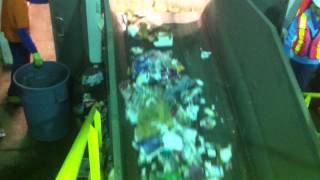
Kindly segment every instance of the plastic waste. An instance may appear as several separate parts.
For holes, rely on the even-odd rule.
[[[160,148],[161,147],[161,143],[162,143],[160,139],[158,138],[160,137],[151,137],[153,138],[146,139],[141,141],[137,143],[138,147],[142,149],[140,150],[147,155],[148,155],[153,152]]]
[[[169,34],[165,32],[159,32],[157,35],[157,41],[155,41],[153,42],[154,46],[159,48],[160,47],[169,47],[173,46],[173,35],[171,34]]]
[[[132,37],[136,37],[139,31],[139,27],[136,25],[131,24],[131,25],[128,26],[127,29],[128,34]]]
[[[210,51],[206,51],[201,48],[200,47],[201,55],[201,59],[204,60],[210,60],[210,58],[212,54],[212,52]]]
[[[203,96],[203,90],[205,83],[200,79],[193,79],[185,73],[185,68],[177,59],[173,58],[172,51],[163,51],[153,50],[141,52],[141,49],[137,48],[133,59],[131,68],[132,70],[131,79],[121,83],[119,87],[125,102],[126,110],[126,118],[134,127],[134,137],[133,146],[139,153],[138,162],[141,172],[141,176],[147,179],[173,179],[177,177],[184,179],[192,179],[194,173],[200,174],[198,179],[221,179],[224,175],[224,168],[229,166],[232,158],[231,143],[228,147],[218,149],[214,142],[209,142],[196,127],[207,130],[214,130],[218,116],[214,105],[209,106],[205,106],[207,100]],[[175,172],[178,176],[174,176]]]
[[[172,151],[182,151],[183,149],[183,141],[181,137],[177,134],[173,132],[169,132],[165,133],[162,139],[164,146],[165,149]]]
[[[92,67],[87,69],[83,75],[82,76],[82,85],[89,86],[89,87],[93,87],[98,85],[102,83],[104,79],[103,73],[102,69],[101,71],[97,65],[95,65]]]
[[[232,149],[231,145],[228,145],[227,147],[220,150],[220,157],[223,162],[227,164],[228,163],[229,163],[232,157]]]

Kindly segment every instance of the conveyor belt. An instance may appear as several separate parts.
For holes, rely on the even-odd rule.
[[[210,3],[206,9],[202,23],[207,28],[196,28],[195,24],[171,24],[174,34],[173,54],[186,68],[187,74],[193,78],[200,78],[204,83],[204,95],[207,101],[215,104],[217,111],[224,120],[224,124],[219,122],[214,131],[202,133],[209,139],[222,144],[232,143],[233,154],[231,171],[226,171],[225,179],[261,179],[265,180],[274,179],[318,179],[320,162],[319,147],[316,138],[315,130],[298,88],[283,52],[280,40],[274,28],[250,1],[225,0],[215,0]],[[113,126],[114,133],[120,128],[121,158],[119,155],[119,148],[117,140],[118,136],[113,136],[114,149],[115,169],[124,179],[139,179],[139,171],[137,163],[137,151],[132,148],[132,143],[134,131],[133,127],[125,118],[125,108],[123,98],[111,96],[113,101],[119,101],[119,110],[111,112],[120,116],[120,127]],[[122,81],[128,79],[127,69],[130,64],[129,48],[138,45],[150,48],[150,44],[130,40],[121,29],[115,17],[113,23],[116,60],[117,86]],[[212,50],[214,59],[208,62],[201,60],[199,50],[201,46],[205,50]],[[114,78],[110,84],[114,95],[115,89]],[[115,73],[108,68],[113,79]],[[113,123],[117,122],[117,115],[113,120]],[[108,32],[109,41],[113,40]],[[108,54],[113,53],[111,47]],[[115,103],[109,108],[114,109]],[[113,57],[109,58],[109,65]]]
[[[172,48],[174,57],[178,59],[186,68],[186,74],[193,78],[200,79],[204,82],[204,97],[207,101],[207,104],[214,104],[220,117],[215,128],[209,131],[199,129],[199,133],[203,134],[208,141],[225,146],[232,143],[233,151],[232,170],[226,171],[225,179],[247,179],[249,170],[248,171],[247,161],[244,155],[244,145],[239,140],[238,132],[236,128],[235,119],[233,112],[231,103],[226,88],[228,85],[221,75],[218,68],[217,63],[218,59],[215,58],[214,53],[210,60],[203,60],[200,56],[201,52],[200,47],[204,50],[211,50],[207,42],[208,38],[200,28],[194,28],[198,25],[195,23],[190,23],[188,24],[172,24],[170,25],[173,31],[174,43]],[[122,156],[124,171],[124,179],[139,179],[139,169],[137,165],[138,155],[137,151],[133,149],[132,144],[134,132],[134,128],[123,116],[121,117],[123,156]],[[125,42],[124,47],[117,47],[126,51],[126,63],[118,63],[121,64],[128,64],[129,66],[132,61],[130,58],[130,51],[131,47],[138,46],[148,49],[152,49],[152,44],[135,40],[128,36],[124,31]],[[125,106],[121,103],[121,114],[124,114]],[[120,69],[127,69],[123,67]]]

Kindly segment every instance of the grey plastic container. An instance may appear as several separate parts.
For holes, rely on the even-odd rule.
[[[70,71],[64,64],[53,62],[45,62],[42,68],[37,68],[32,64],[28,64],[21,67],[16,71],[13,78],[14,82],[19,87],[19,94],[22,100],[22,102],[27,121],[29,132],[34,139],[41,141],[54,141],[60,139],[66,135],[69,129],[70,113],[68,83],[70,76]]]

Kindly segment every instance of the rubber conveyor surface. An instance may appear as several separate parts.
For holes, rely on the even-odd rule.
[[[174,24],[170,25],[173,33],[174,42],[173,47],[169,48],[173,51],[173,57],[179,60],[186,69],[185,74],[189,75],[192,79],[200,79],[204,82],[203,93],[203,98],[205,98],[208,105],[214,104],[216,109],[218,118],[216,122],[217,124],[215,128],[211,130],[205,130],[199,127],[192,127],[197,129],[199,134],[203,135],[207,141],[226,147],[228,144],[232,144],[232,156],[233,154],[230,170],[225,171],[224,179],[248,179],[249,174],[248,165],[248,161],[245,155],[245,147],[241,142],[237,129],[237,125],[235,119],[232,108],[232,104],[228,95],[227,88],[228,84],[224,80],[219,71],[217,64],[218,59],[215,59],[214,52],[212,52],[212,55],[209,60],[205,60],[201,59],[201,49],[211,51],[207,40],[209,39],[202,30],[193,28],[196,26],[193,22],[189,24]],[[122,148],[122,158],[124,179],[139,179],[141,170],[139,170],[138,163],[138,152],[132,147],[132,143],[134,140],[134,126],[124,118],[125,110],[125,105],[123,101],[120,101],[122,109],[120,110],[122,134],[121,140]],[[124,32],[125,40],[124,47],[117,47],[120,49],[124,49],[126,55],[127,53],[126,63],[120,63],[121,65],[126,64],[131,67],[133,60],[130,55],[130,48],[139,46],[142,47],[146,50],[155,49],[151,44],[133,39]],[[127,77],[121,80],[129,79],[131,77]],[[169,50],[167,49],[162,49],[162,51]]]

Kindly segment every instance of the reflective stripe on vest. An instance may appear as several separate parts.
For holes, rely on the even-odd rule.
[[[304,13],[302,14],[301,14],[299,19],[298,21],[297,34],[297,38],[294,43],[292,48],[295,53],[300,56],[307,56],[311,59],[320,59],[320,32],[318,33],[317,34],[315,38],[313,40],[312,38],[310,29],[308,25],[307,17]]]
[[[310,58],[313,59],[320,59],[320,43],[319,45],[320,39],[320,33],[318,33],[316,37],[311,44],[310,51]]]
[[[304,14],[302,14],[299,19],[298,22],[297,35],[297,39],[294,43],[293,50],[296,54],[304,56],[307,55],[307,50],[309,46],[310,42],[307,42],[307,37],[309,32],[308,31],[307,20],[307,16]]]

